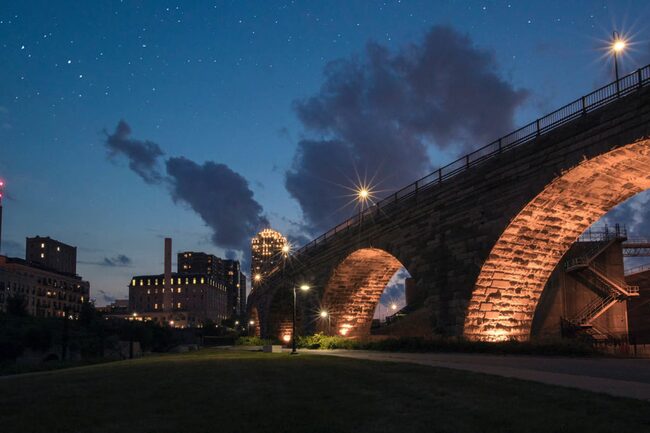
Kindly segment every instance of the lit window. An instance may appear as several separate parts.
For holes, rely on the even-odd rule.
[[[163,288],[162,291],[162,293],[165,293],[165,288]]]
[[[58,245],[57,247],[57,252],[61,251],[60,250],[60,248]]]
[[[158,305],[156,302],[154,305],[154,309],[158,310],[156,309],[158,309]]]
[[[181,277],[177,278],[177,284],[181,284],[181,278],[179,278]]]
[[[197,283],[197,279],[195,278],[193,278],[193,284],[196,284]]]
[[[140,286],[143,286],[144,284],[144,280],[141,279],[140,282]]]
[[[181,308],[181,304],[179,301],[177,304],[177,308],[180,309]]]
[[[45,244],[43,243],[41,243],[41,249],[45,248]]]
[[[151,284],[151,280],[149,279],[147,279],[147,285],[150,286]]]
[[[44,258],[45,256],[44,252],[43,254],[42,252],[40,255],[41,258]]]
[[[181,288],[178,288],[177,291],[179,293],[181,293],[182,289],[181,291]]]
[[[157,287],[158,283],[158,279],[155,279],[154,281],[154,285],[156,285]]]
[[[147,291],[147,294],[151,294],[151,290],[149,288]]]
[[[132,279],[132,285],[135,286],[136,284],[136,280],[134,279]]]
[[[205,279],[203,277],[202,277],[200,281],[202,285],[203,283],[204,285]]]

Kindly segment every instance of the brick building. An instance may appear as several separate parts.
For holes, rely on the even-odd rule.
[[[186,251],[177,254],[177,269],[180,274],[192,273],[210,275],[216,277],[217,280],[225,285],[227,289],[227,307],[229,314],[229,318],[239,317],[245,313],[246,291],[246,277],[241,271],[240,261],[228,259],[223,259],[211,254],[201,252]]]
[[[219,323],[223,320],[231,318],[232,314],[229,308],[229,285],[219,276],[218,257],[209,254],[193,252],[178,253],[177,272],[171,273],[171,239],[165,238],[164,274],[134,276],[129,285],[129,311],[137,317],[176,327],[191,327],[200,326],[207,321],[213,321]]]
[[[165,274],[134,276],[129,287],[129,311],[145,319],[177,327],[188,327],[201,326],[205,321],[209,320],[219,323],[223,320],[229,318],[229,312],[227,306],[227,287],[214,276],[205,274],[183,273],[171,273],[169,286],[165,284]]]
[[[42,238],[38,237],[26,239],[27,260],[0,256],[0,310],[7,311],[7,300],[11,297],[23,298],[27,311],[31,315],[39,317],[63,317],[66,313],[76,318],[81,310],[81,305],[89,299],[89,283],[76,274],[76,248],[62,243],[48,237]]]
[[[29,263],[42,266],[58,272],[75,275],[76,273],[76,264],[77,248],[48,237],[34,236],[36,237],[26,239],[26,259]]]

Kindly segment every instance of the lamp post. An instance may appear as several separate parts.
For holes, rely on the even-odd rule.
[[[294,284],[293,289],[293,309],[292,332],[292,348],[291,355],[294,355],[298,353],[296,349],[296,322],[297,300],[297,294],[296,287]],[[299,287],[301,291],[305,292],[309,290],[311,286],[304,284]]]
[[[326,319],[325,318],[328,320],[328,324],[327,335],[330,335],[331,333],[331,317],[327,310],[321,310],[319,314],[322,319]]]
[[[359,203],[359,225],[361,222],[362,214],[364,206],[365,202],[366,203],[370,196],[370,192],[368,188],[364,187],[360,187],[357,191],[357,199]]]
[[[612,40],[611,49],[613,53],[614,59],[615,73],[616,85],[617,95],[620,91],[619,84],[618,55],[618,54],[623,52],[626,47],[627,43],[620,35],[618,31],[613,31],[612,36]]]

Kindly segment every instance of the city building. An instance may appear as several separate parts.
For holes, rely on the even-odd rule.
[[[177,327],[193,327],[200,326],[207,321],[219,322],[230,317],[227,305],[227,287],[215,277],[206,274],[172,273],[169,285],[165,284],[164,274],[134,276],[129,287],[129,312],[148,320]]]
[[[26,260],[30,263],[46,267],[55,271],[74,275],[76,272],[76,263],[77,251],[76,247],[65,244],[49,237],[43,237],[38,236],[26,239]]]
[[[26,239],[27,259],[13,258],[0,256],[0,310],[6,311],[9,298],[23,298],[28,314],[39,317],[64,317],[66,314],[75,318],[80,314],[82,304],[89,299],[89,283],[76,274],[76,248],[62,243],[48,237],[42,238],[38,237]]]
[[[242,276],[244,287],[245,285],[245,277],[241,272],[239,260],[221,259],[218,262],[218,274],[220,278],[228,287],[228,308],[231,314],[231,317],[239,317],[243,314],[241,308],[241,296]]]
[[[229,318],[235,318],[240,316],[245,313],[246,281],[246,276],[241,272],[239,260],[222,259],[214,255],[201,252],[185,251],[178,254],[177,259],[178,273],[183,274],[190,273],[210,275],[216,277],[216,279],[226,285],[228,293],[228,304]]]
[[[280,233],[272,229],[268,228],[259,232],[251,241],[252,246],[251,276],[253,288],[263,280],[280,262],[284,253],[288,253],[288,243],[286,238]]]
[[[105,314],[116,315],[129,315],[129,299],[117,299],[110,304],[102,307],[96,307],[97,311]]]
[[[247,309],[247,279],[244,273],[240,271],[240,275],[239,279],[240,283],[239,290],[239,312],[240,316],[245,316]]]
[[[207,321],[220,322],[231,317],[228,307],[228,289],[226,285],[214,272],[213,264],[208,261],[213,260],[217,257],[201,253],[187,252],[179,254],[178,267],[178,272],[171,273],[171,239],[165,238],[164,274],[134,276],[129,285],[129,310],[132,315],[142,320],[150,320],[175,327],[200,327]],[[193,257],[197,257],[196,262]]]
[[[193,273],[215,275],[218,273],[218,262],[220,259],[214,255],[201,252],[186,251],[177,254],[177,269],[179,273]]]

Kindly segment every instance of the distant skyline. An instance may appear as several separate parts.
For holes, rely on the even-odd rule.
[[[126,297],[130,276],[162,271],[164,236],[174,238],[174,251],[193,250],[246,259],[246,238],[260,226],[268,224],[300,243],[355,212],[353,205],[344,206],[356,180],[374,178],[378,189],[389,193],[433,169],[613,80],[613,64],[606,50],[613,30],[619,30],[632,44],[620,63],[622,75],[650,62],[650,4],[644,1],[440,2],[410,1],[362,2],[227,2],[113,1],[86,3],[55,1],[1,2],[0,16],[0,177],[6,181],[2,253],[23,257],[25,236],[49,236],[78,247],[79,273],[91,283],[91,294],[102,304],[114,297]],[[643,194],[608,217],[608,221],[629,223],[634,231],[646,233],[649,195]]]

